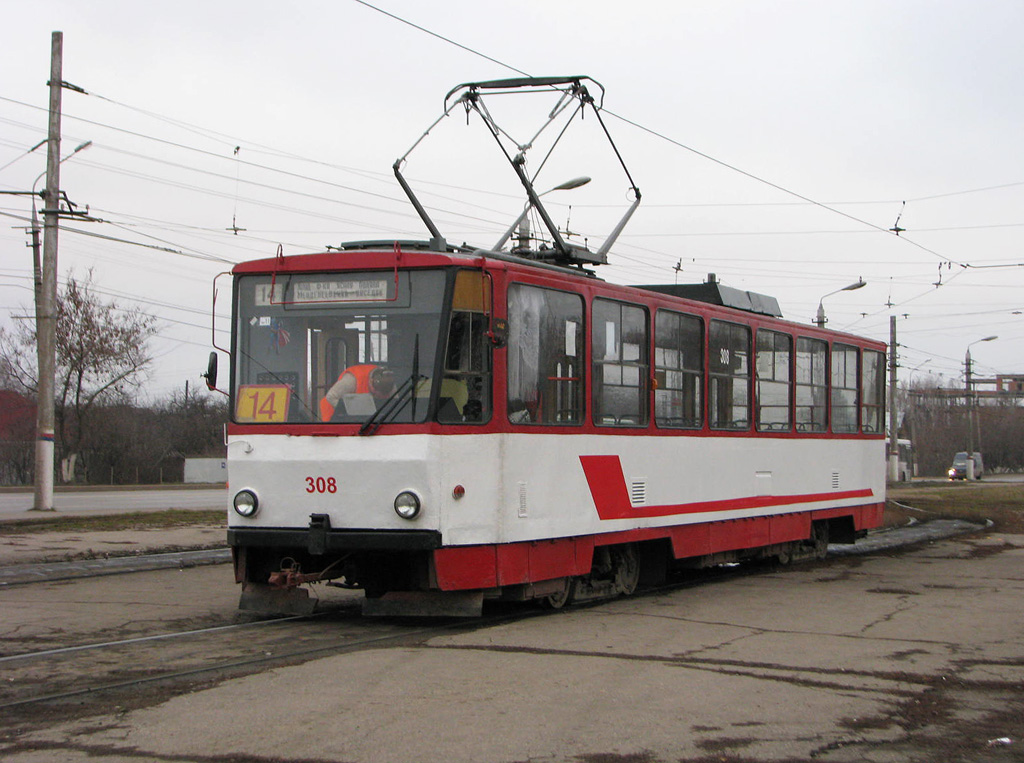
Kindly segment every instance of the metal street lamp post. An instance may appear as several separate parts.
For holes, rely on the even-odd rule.
[[[499,251],[505,244],[515,231],[525,222],[530,211],[535,206],[529,201],[520,215],[512,224],[497,243],[491,248],[495,251]],[[542,193],[538,194],[538,198],[554,191],[575,189],[591,182],[591,178],[586,176],[580,176],[564,182]],[[520,233],[521,246],[525,246],[524,240],[529,238],[528,228]]]
[[[823,299],[843,291],[851,291],[861,288],[868,283],[861,278],[856,282],[829,293],[825,295],[819,300],[819,304],[815,321],[816,325],[820,328],[824,328],[827,321],[823,307]]]
[[[977,401],[973,390],[972,373],[972,362],[970,348],[975,344],[992,341],[998,339],[998,335],[991,335],[968,344],[965,354],[965,402],[968,407],[968,478],[973,477],[973,460],[971,456],[974,451],[975,425],[978,429],[978,444],[980,449],[980,417],[976,414]]]

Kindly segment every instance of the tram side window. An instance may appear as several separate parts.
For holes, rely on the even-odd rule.
[[[654,374],[657,383],[655,393],[655,418],[657,425],[665,427],[698,428],[703,424],[702,402],[704,357],[703,323],[700,318],[662,310],[657,313],[655,324]]]
[[[884,433],[883,425],[885,412],[885,353],[865,350],[863,354],[863,359],[861,371],[861,386],[862,424],[863,431],[867,433]]]
[[[642,307],[596,298],[593,303],[592,349],[593,367],[592,397],[594,424],[607,426],[645,426],[648,420],[647,399],[648,357],[647,314]]]
[[[804,337],[797,338],[796,364],[796,425],[798,431],[813,432],[825,432],[828,425],[827,405],[828,401],[827,359],[828,355],[827,343],[821,340]]]
[[[509,421],[516,424],[576,425],[581,424],[584,410],[583,301],[579,295],[521,284],[511,284],[508,293],[508,313],[507,388]]]
[[[716,320],[710,323],[709,340],[710,385],[709,400],[710,408],[709,415],[711,428],[743,430],[750,427],[750,345],[751,333],[749,327]]]
[[[787,431],[791,428],[790,394],[792,347],[792,338],[788,335],[778,332],[762,329],[757,332],[756,364],[757,425],[758,431]]]
[[[858,348],[848,345],[834,344],[832,350],[832,375],[831,384],[832,430],[837,433],[854,433],[858,431],[857,415],[858,411],[858,393],[859,385],[857,361],[858,357]]]

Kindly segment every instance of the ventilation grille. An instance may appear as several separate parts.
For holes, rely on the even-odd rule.
[[[647,485],[646,481],[635,481],[631,483],[630,494],[631,502],[633,506],[639,506],[646,505],[647,501]]]
[[[519,518],[524,518],[528,516],[527,489],[527,482],[518,482],[519,501],[518,514]]]
[[[837,491],[840,487],[840,472],[832,472],[832,489]]]

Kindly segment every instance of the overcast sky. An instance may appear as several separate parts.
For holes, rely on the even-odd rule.
[[[791,321],[811,322],[821,297],[863,277],[868,286],[824,299],[830,327],[889,341],[889,315],[898,316],[901,378],[961,380],[968,345],[992,334],[1000,338],[971,347],[976,376],[1024,372],[1024,151],[1020,146],[1024,117],[1024,4],[1018,0],[925,1],[609,2],[380,0],[371,6],[352,0],[293,3],[183,0],[173,3],[51,1],[6,4],[0,48],[0,190],[27,190],[45,168],[45,134],[51,31],[64,32],[63,78],[89,93],[64,91],[63,156],[90,139],[92,145],[62,164],[61,189],[103,222],[71,224],[60,235],[59,274],[93,272],[97,289],[124,305],[140,305],[161,319],[150,389],[154,397],[198,383],[209,348],[212,277],[241,260],[310,251],[354,239],[429,237],[391,174],[391,167],[442,113],[445,93],[459,83],[516,76],[588,75],[605,87],[604,120],[644,201],[599,274],[618,283],[700,282],[712,271],[727,285],[774,295]],[[515,178],[482,125],[455,112],[414,151],[405,168],[448,241],[491,247],[522,207]],[[579,174],[595,178],[589,186],[550,195],[552,217],[592,245],[601,243],[629,202],[627,180],[589,118],[574,125],[537,182],[542,190]],[[28,198],[0,195],[0,326],[31,306],[31,258],[24,229]],[[529,137],[555,102],[538,96],[493,102],[496,114],[516,137]]]

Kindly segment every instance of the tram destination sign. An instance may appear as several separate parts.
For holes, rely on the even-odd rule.
[[[332,279],[328,280],[306,281],[293,282],[285,299],[283,284],[276,284],[272,294],[271,284],[260,284],[257,288],[255,296],[255,304],[259,306],[268,306],[286,302],[295,303],[345,302],[368,301],[383,301],[388,299],[388,281],[384,279]]]

